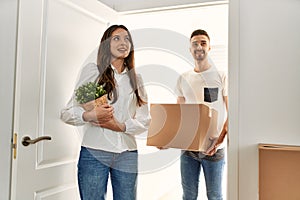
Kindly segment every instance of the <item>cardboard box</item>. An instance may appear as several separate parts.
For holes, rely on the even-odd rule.
[[[300,147],[298,146],[279,145],[273,144],[259,144],[259,200],[300,200]]]
[[[217,129],[217,125],[218,115],[217,110],[211,109],[207,106],[203,104],[151,104],[150,113],[152,118],[148,132],[147,145],[152,146],[168,148],[177,148],[187,150],[201,151],[205,151],[212,145],[212,141],[207,138],[212,137],[216,137]]]

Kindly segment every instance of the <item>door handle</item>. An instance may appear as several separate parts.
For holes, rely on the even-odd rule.
[[[51,137],[49,136],[42,136],[32,140],[29,136],[25,136],[24,138],[23,136],[22,142],[23,146],[27,146],[31,144],[34,144],[40,141],[45,140],[51,140]]]

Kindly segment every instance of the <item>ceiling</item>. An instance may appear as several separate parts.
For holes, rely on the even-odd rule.
[[[154,9],[181,6],[187,6],[195,4],[211,3],[224,2],[224,0],[97,0],[100,2],[104,4],[118,12],[129,12],[148,9]]]

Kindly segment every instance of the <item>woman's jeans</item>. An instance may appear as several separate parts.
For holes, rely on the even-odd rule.
[[[102,200],[106,199],[107,185],[109,174],[111,180],[113,192],[113,200],[136,200],[137,170],[137,151],[127,151],[120,153],[115,153],[92,149],[84,147],[81,147],[80,155],[78,165],[78,181],[81,200]]]
[[[181,157],[181,176],[183,192],[183,200],[197,200],[198,194],[199,178],[201,170],[201,165],[202,167],[206,184],[206,191],[208,200],[223,200],[222,193],[222,178],[225,160],[224,162],[224,149],[220,149],[214,156],[205,156],[199,152],[183,151]]]

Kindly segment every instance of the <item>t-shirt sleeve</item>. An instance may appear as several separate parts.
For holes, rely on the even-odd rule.
[[[223,96],[228,96],[228,76],[226,72],[224,72],[222,78],[223,92]]]
[[[177,96],[178,97],[182,97],[183,96],[182,87],[181,88],[182,84],[182,76],[179,76],[178,80],[177,78],[176,88],[175,86],[175,91],[174,91]]]

